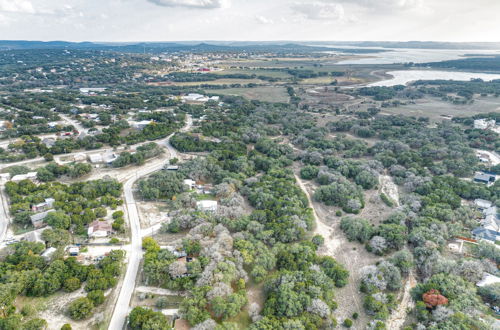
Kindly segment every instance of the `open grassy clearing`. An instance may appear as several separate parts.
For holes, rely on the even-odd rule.
[[[435,98],[427,97],[421,100],[418,100],[413,104],[391,108],[382,108],[382,112],[388,114],[397,114],[417,117],[422,116],[428,117],[435,122],[439,122],[446,118],[451,119],[451,117],[464,116],[471,116],[483,113],[496,112],[500,111],[500,98],[488,97],[482,97],[475,99],[474,103],[469,105],[455,105],[449,102],[445,102]]]
[[[241,96],[251,100],[257,100],[269,102],[283,102],[285,103],[289,102],[289,96],[285,88],[281,86],[258,86],[260,87],[248,88],[231,88],[212,91],[210,92],[223,95],[228,95]]]
[[[272,70],[260,69],[259,68],[255,69],[246,68],[246,69],[233,68],[229,68],[222,71],[215,71],[210,73],[217,75],[240,74],[244,74],[251,75],[263,76],[280,79],[287,79],[291,78],[291,75],[283,71]]]

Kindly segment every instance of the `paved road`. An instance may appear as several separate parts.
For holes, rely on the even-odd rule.
[[[73,119],[63,114],[59,113],[59,116],[65,121],[71,125],[75,127],[75,129],[79,131],[80,133],[83,132],[87,132],[87,131],[78,120]]]
[[[142,234],[140,226],[140,221],[138,211],[132,189],[135,182],[140,178],[160,170],[166,165],[164,159],[160,159],[152,162],[139,170],[126,181],[124,185],[125,209],[128,217],[131,230],[131,246],[128,258],[127,269],[113,313],[108,329],[113,330],[120,330],[124,328],[127,315],[128,315],[130,302],[134,291],[140,264],[143,255],[142,246]],[[173,134],[160,142],[169,150],[169,157],[173,158],[177,156],[177,152],[171,145],[169,141]],[[190,129],[192,125],[192,118],[188,116],[186,125],[181,131],[186,131]]]

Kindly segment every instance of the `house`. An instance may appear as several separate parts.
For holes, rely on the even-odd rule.
[[[136,122],[134,125],[135,128],[139,130],[141,130],[145,128],[147,126],[155,122],[152,120],[142,120],[144,121]]]
[[[40,255],[47,261],[49,261],[53,255],[57,250],[56,248],[52,247],[48,248]]]
[[[476,173],[473,180],[475,181],[473,182],[488,184],[495,182],[496,178],[497,177],[493,174],[488,173],[484,172],[476,172]]]
[[[482,279],[478,282],[477,281],[476,286],[481,287],[490,285],[498,283],[500,283],[500,277],[488,273],[484,273],[484,275]]]
[[[32,211],[35,212],[41,212],[52,208],[55,201],[55,199],[51,198],[47,198],[46,197],[45,202],[37,204],[32,206]]]
[[[187,253],[183,250],[179,250],[174,247],[175,246],[170,245],[168,246],[164,246],[160,247],[163,248],[169,251],[170,252],[177,258],[187,257]]]
[[[44,220],[47,216],[49,213],[54,211],[53,209],[32,215],[30,218],[32,225],[36,228],[40,228],[44,226]]]
[[[190,179],[185,179],[184,181],[183,179],[183,184],[188,186],[189,188],[190,189],[194,189],[196,185],[196,182]]]
[[[79,89],[80,93],[88,95],[94,95],[99,92],[103,92],[106,91],[106,88],[81,88]]]
[[[494,120],[480,119],[476,119],[478,120],[474,120],[474,128],[477,129],[485,130],[487,129],[494,128],[496,125],[496,121]]]
[[[106,221],[104,221],[96,220],[89,225],[88,230],[88,236],[92,238],[107,237],[112,231],[112,227],[110,223]]]
[[[78,153],[73,156],[73,161],[76,162],[82,162],[86,160],[87,159],[87,155],[83,153]]]
[[[68,248],[68,252],[70,256],[78,256],[79,254],[79,248],[75,246],[72,246]]]
[[[102,161],[108,165],[113,163],[118,157],[115,153],[109,152],[111,153],[106,153],[102,155]]]
[[[471,231],[473,232],[472,233],[473,237],[478,240],[483,240],[491,243],[495,243],[496,241],[500,240],[500,232],[495,231],[481,227],[478,227]]]
[[[93,155],[89,155],[89,160],[90,162],[95,164],[96,163],[102,163],[103,161],[102,155],[100,154],[91,154]]]
[[[174,165],[170,165],[165,168],[169,171],[177,171],[179,168],[179,166]]]
[[[203,103],[207,102],[211,100],[215,101],[219,101],[219,96],[216,96],[210,97],[200,94],[195,93],[191,93],[189,94],[181,97],[184,102],[199,103]]]
[[[43,144],[48,148],[50,148],[54,146],[56,142],[57,141],[53,138],[44,138],[42,141]]]
[[[482,210],[483,210],[490,208],[492,206],[492,202],[487,200],[481,199],[476,199],[475,198],[474,203],[477,209]]]
[[[201,211],[208,212],[213,212],[217,211],[218,206],[218,202],[213,200],[202,200],[197,202],[197,209]]]
[[[500,232],[500,215],[496,206],[494,206],[484,210],[483,213],[485,218],[481,221],[483,225],[484,228]]]
[[[15,182],[19,182],[25,180],[35,180],[37,177],[37,172],[30,172],[26,174],[15,175],[15,176],[11,178],[11,181]]]
[[[45,241],[41,238],[41,234],[39,231],[35,230],[36,231],[32,231],[24,235],[23,239],[28,242],[41,243],[45,243]]]

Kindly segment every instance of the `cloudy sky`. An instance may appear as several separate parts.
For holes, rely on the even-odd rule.
[[[500,0],[273,0],[0,0],[0,39],[57,40],[82,41],[163,41],[186,40],[403,40],[474,41],[500,41]]]

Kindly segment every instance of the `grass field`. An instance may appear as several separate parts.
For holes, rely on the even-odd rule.
[[[221,71],[215,71],[210,73],[218,75],[235,74],[242,74],[262,76],[279,79],[287,79],[291,78],[291,75],[283,71],[270,70],[262,69],[242,69],[231,68]]]
[[[240,84],[245,85],[250,83],[259,84],[265,83],[265,82],[259,79],[237,79],[226,78],[222,79],[219,79],[211,81],[193,82],[175,82],[171,85],[182,86],[190,86],[211,85],[225,85]]]
[[[260,87],[248,88],[232,88],[217,90],[212,90],[209,92],[224,95],[228,95],[241,96],[251,100],[257,100],[269,102],[282,102],[286,103],[289,102],[289,96],[285,88],[281,86],[258,86]]]
[[[486,97],[477,98],[474,103],[469,105],[456,105],[433,98],[428,97],[414,104],[392,108],[383,108],[382,113],[399,114],[418,117],[421,116],[429,117],[433,122],[440,122],[448,116],[458,117],[463,116],[471,116],[483,113],[496,112],[500,111],[500,98]]]

